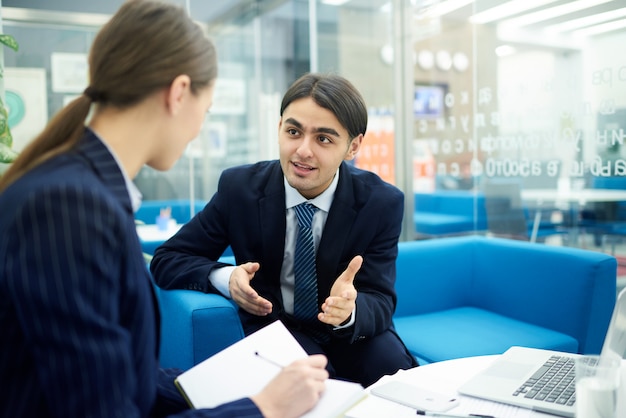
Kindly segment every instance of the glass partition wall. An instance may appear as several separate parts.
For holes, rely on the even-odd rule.
[[[626,169],[624,143],[626,124],[626,59],[620,48],[626,41],[626,9],[620,0],[544,0],[539,2],[494,0],[245,0],[217,2],[181,0],[181,4],[206,30],[218,47],[220,74],[213,108],[201,133],[173,169],[165,174],[145,167],[135,180],[146,201],[178,199],[206,202],[215,191],[220,172],[226,167],[278,157],[277,136],[281,95],[296,78],[308,71],[335,72],[349,78],[364,95],[370,115],[366,138],[354,164],[377,173],[406,192],[406,209],[403,239],[432,238],[463,234],[482,234],[614,251],[626,229]],[[20,42],[20,51],[4,51],[6,98],[18,150],[41,128],[47,119],[86,85],[86,54],[97,30],[122,1],[96,5],[75,1],[2,0],[3,30]]]
[[[414,186],[417,214],[423,206],[427,212],[434,196],[441,201],[460,202],[463,195],[474,196],[474,231],[458,229],[456,233],[481,233],[535,241],[604,249],[625,234],[626,183],[623,145],[626,123],[626,60],[617,47],[626,40],[626,10],[620,1],[562,1],[550,0],[539,2],[479,0],[469,1],[413,2],[412,38],[415,67],[414,90]],[[450,233],[452,229],[440,227],[441,235]]]

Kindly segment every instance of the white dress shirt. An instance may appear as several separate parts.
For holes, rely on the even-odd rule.
[[[94,134],[103,144],[111,154],[116,162],[119,168],[122,173],[129,195],[133,211],[134,213],[138,210],[141,205],[142,201],[142,194],[133,182],[126,172],[118,157],[114,151],[107,142],[103,140],[101,136],[91,128],[89,128]]]

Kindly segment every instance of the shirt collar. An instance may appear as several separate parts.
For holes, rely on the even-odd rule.
[[[139,190],[130,178],[125,170],[116,154],[106,141],[103,140],[97,132],[90,128],[94,134],[104,145],[113,157],[123,176],[132,206],[133,212],[137,211],[141,205],[143,196]]]
[[[286,208],[288,209],[308,201],[320,209],[326,212],[329,212],[338,183],[339,175],[339,171],[338,169],[331,183],[327,189],[315,198],[309,200],[304,197],[294,188],[287,182],[286,178],[284,178],[284,183],[286,194]]]

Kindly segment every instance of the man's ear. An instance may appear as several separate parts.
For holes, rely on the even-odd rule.
[[[359,134],[358,136],[352,139],[349,145],[349,148],[344,159],[345,160],[350,161],[348,160],[353,160],[356,156],[361,146],[363,138],[363,134]]]
[[[186,95],[189,91],[191,82],[190,77],[186,75],[178,75],[172,82],[167,93],[166,99],[168,111],[173,115],[177,114],[181,109]]]

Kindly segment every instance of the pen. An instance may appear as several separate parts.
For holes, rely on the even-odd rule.
[[[255,351],[255,355],[261,359],[282,369],[284,366],[275,361],[272,360],[262,355],[257,351]]]
[[[444,418],[496,418],[490,415],[476,414],[469,414],[465,415],[457,414],[453,414],[433,412],[421,410],[416,410],[417,415]]]

